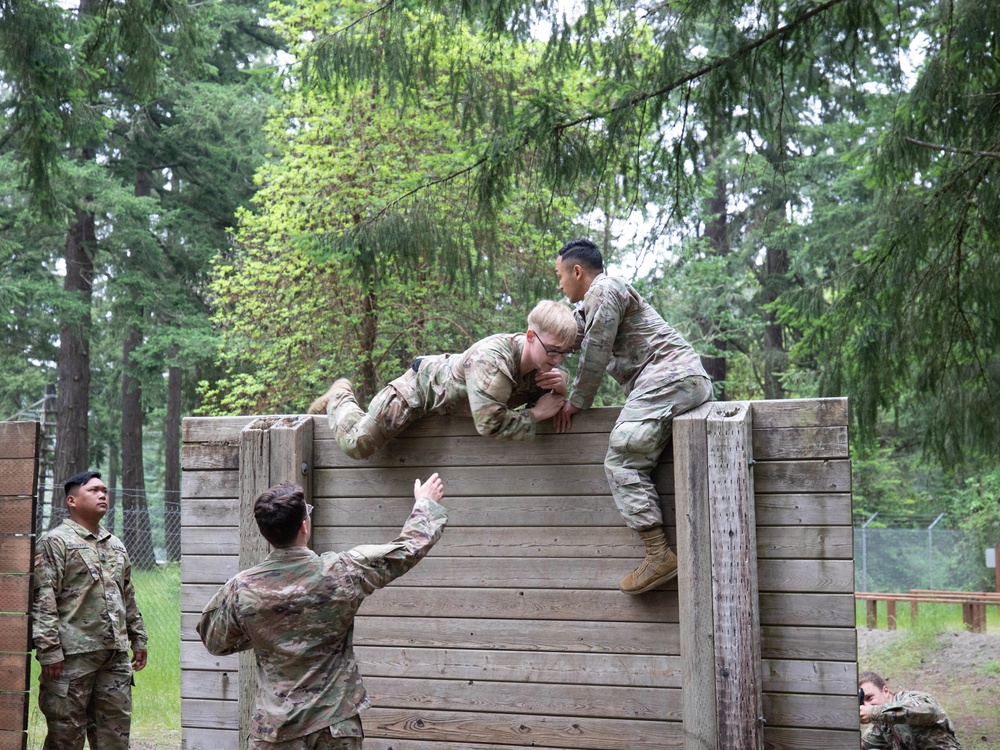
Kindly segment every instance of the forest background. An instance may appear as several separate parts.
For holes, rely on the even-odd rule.
[[[337,2],[114,0],[0,0],[0,419],[32,417],[48,402],[56,423],[52,478],[96,466],[120,493],[130,550],[150,534],[145,508],[179,497],[180,422],[184,415],[299,413],[337,376],[350,376],[364,400],[425,352],[458,351],[490,332],[524,330],[526,312],[540,298],[558,298],[553,253],[569,237],[592,236],[610,260],[703,355],[720,399],[850,397],[856,517],[886,524],[964,528],[986,547],[1000,546],[1000,424],[997,419],[1000,263],[997,170],[1000,163],[1000,4],[987,0],[723,0],[532,2],[509,0]],[[620,388],[606,381],[598,404],[621,403]],[[53,486],[44,499],[60,517],[61,491]]]

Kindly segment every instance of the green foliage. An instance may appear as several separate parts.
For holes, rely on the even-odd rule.
[[[880,144],[874,171],[881,197],[879,231],[870,246],[859,248],[857,270],[825,323],[824,346],[844,351],[842,362],[833,364],[830,388],[850,392],[863,437],[872,438],[882,410],[894,407],[912,393],[911,408],[918,408],[924,451],[949,466],[977,459],[977,455],[999,456],[1000,427],[992,415],[1000,381],[1000,320],[995,311],[1000,259],[994,250],[1000,237],[997,145],[1000,141],[995,92],[1000,88],[1000,72],[994,62],[995,30],[1000,22],[1000,9],[995,3],[974,0],[934,6],[917,18],[927,37],[927,58],[916,85],[903,100]]]
[[[555,289],[551,255],[554,249],[544,230],[565,231],[573,203],[537,185],[524,185],[489,222],[477,215],[475,187],[466,181],[439,178],[461,170],[480,131],[465,132],[446,104],[453,64],[475,46],[475,38],[459,34],[454,49],[438,50],[425,69],[434,76],[414,82],[409,98],[394,100],[384,95],[381,78],[361,84],[306,88],[291,84],[268,128],[279,159],[261,168],[255,211],[241,210],[233,250],[217,257],[212,288],[217,304],[216,320],[225,339],[220,362],[228,374],[217,382],[203,384],[204,414],[301,410],[337,376],[351,376],[363,398],[400,373],[420,354],[461,350],[480,337],[504,329],[522,330],[526,313],[540,296],[551,296]],[[308,9],[292,8],[282,17],[283,33],[300,40],[304,25],[323,22]],[[516,70],[529,78],[527,60],[480,60],[481,75],[508,77]]]

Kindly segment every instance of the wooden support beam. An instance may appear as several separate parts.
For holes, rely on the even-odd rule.
[[[755,520],[752,467],[751,417],[749,403],[709,404],[674,421],[675,493],[678,551],[681,562],[678,589],[679,602],[685,750],[719,750],[736,747],[756,750],[763,749],[763,712]],[[714,663],[714,680],[705,679],[704,664]]]
[[[244,427],[240,434],[239,459],[239,483],[240,501],[239,534],[240,539],[239,568],[243,570],[261,562],[267,557],[270,548],[259,532],[253,512],[254,504],[259,495],[276,484],[286,481],[301,485],[306,490],[306,502],[311,502],[313,435],[313,422],[311,417],[284,417],[270,416],[256,419]],[[239,653],[239,725],[240,747],[245,744],[254,710],[257,686],[253,650]]]

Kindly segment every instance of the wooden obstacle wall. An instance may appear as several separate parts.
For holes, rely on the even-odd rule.
[[[737,723],[751,740],[739,746],[795,749],[858,746],[850,479],[846,400],[834,399],[708,405],[675,421],[675,448],[655,472],[671,541],[678,541],[682,562],[679,584],[635,598],[620,594],[616,584],[643,556],[638,538],[624,526],[608,491],[602,460],[617,409],[596,409],[577,416],[568,435],[545,431],[529,444],[487,440],[475,434],[471,419],[438,417],[422,420],[373,458],[359,462],[342,456],[323,418],[192,418],[184,421],[182,528],[182,717],[184,746],[189,750],[239,747],[239,657],[213,657],[204,650],[193,628],[203,607],[218,587],[241,567],[240,501],[279,479],[307,480],[314,504],[314,548],[320,552],[393,539],[409,512],[413,481],[438,470],[445,480],[450,522],[441,541],[413,571],[365,601],[356,625],[355,646],[374,706],[363,715],[367,750],[490,750],[533,747],[608,750],[727,748]],[[756,730],[728,715],[729,707],[763,719]],[[243,561],[254,532],[243,524]],[[268,427],[284,430],[260,448]],[[742,446],[734,419],[747,430]],[[741,504],[724,500],[749,492]],[[732,595],[726,580],[745,590]],[[749,527],[737,527],[749,510]]]
[[[27,741],[26,728],[28,712],[30,661],[29,623],[31,596],[31,574],[34,551],[34,522],[40,440],[39,424],[35,422],[1,422],[0,427],[0,750],[23,750]]]

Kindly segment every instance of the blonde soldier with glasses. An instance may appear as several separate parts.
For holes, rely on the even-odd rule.
[[[482,436],[511,440],[530,440],[534,438],[537,424],[552,417],[561,410],[567,392],[568,374],[560,365],[572,352],[578,329],[572,311],[563,303],[547,300],[537,304],[528,316],[528,329],[525,333],[497,334],[478,341],[461,354],[443,354],[419,357],[402,377],[394,380],[373,398],[366,413],[358,404],[349,380],[339,378],[324,395],[314,401],[308,410],[310,414],[326,414],[337,441],[346,455],[361,460],[372,455],[414,421],[428,414],[471,414],[477,430]]]

